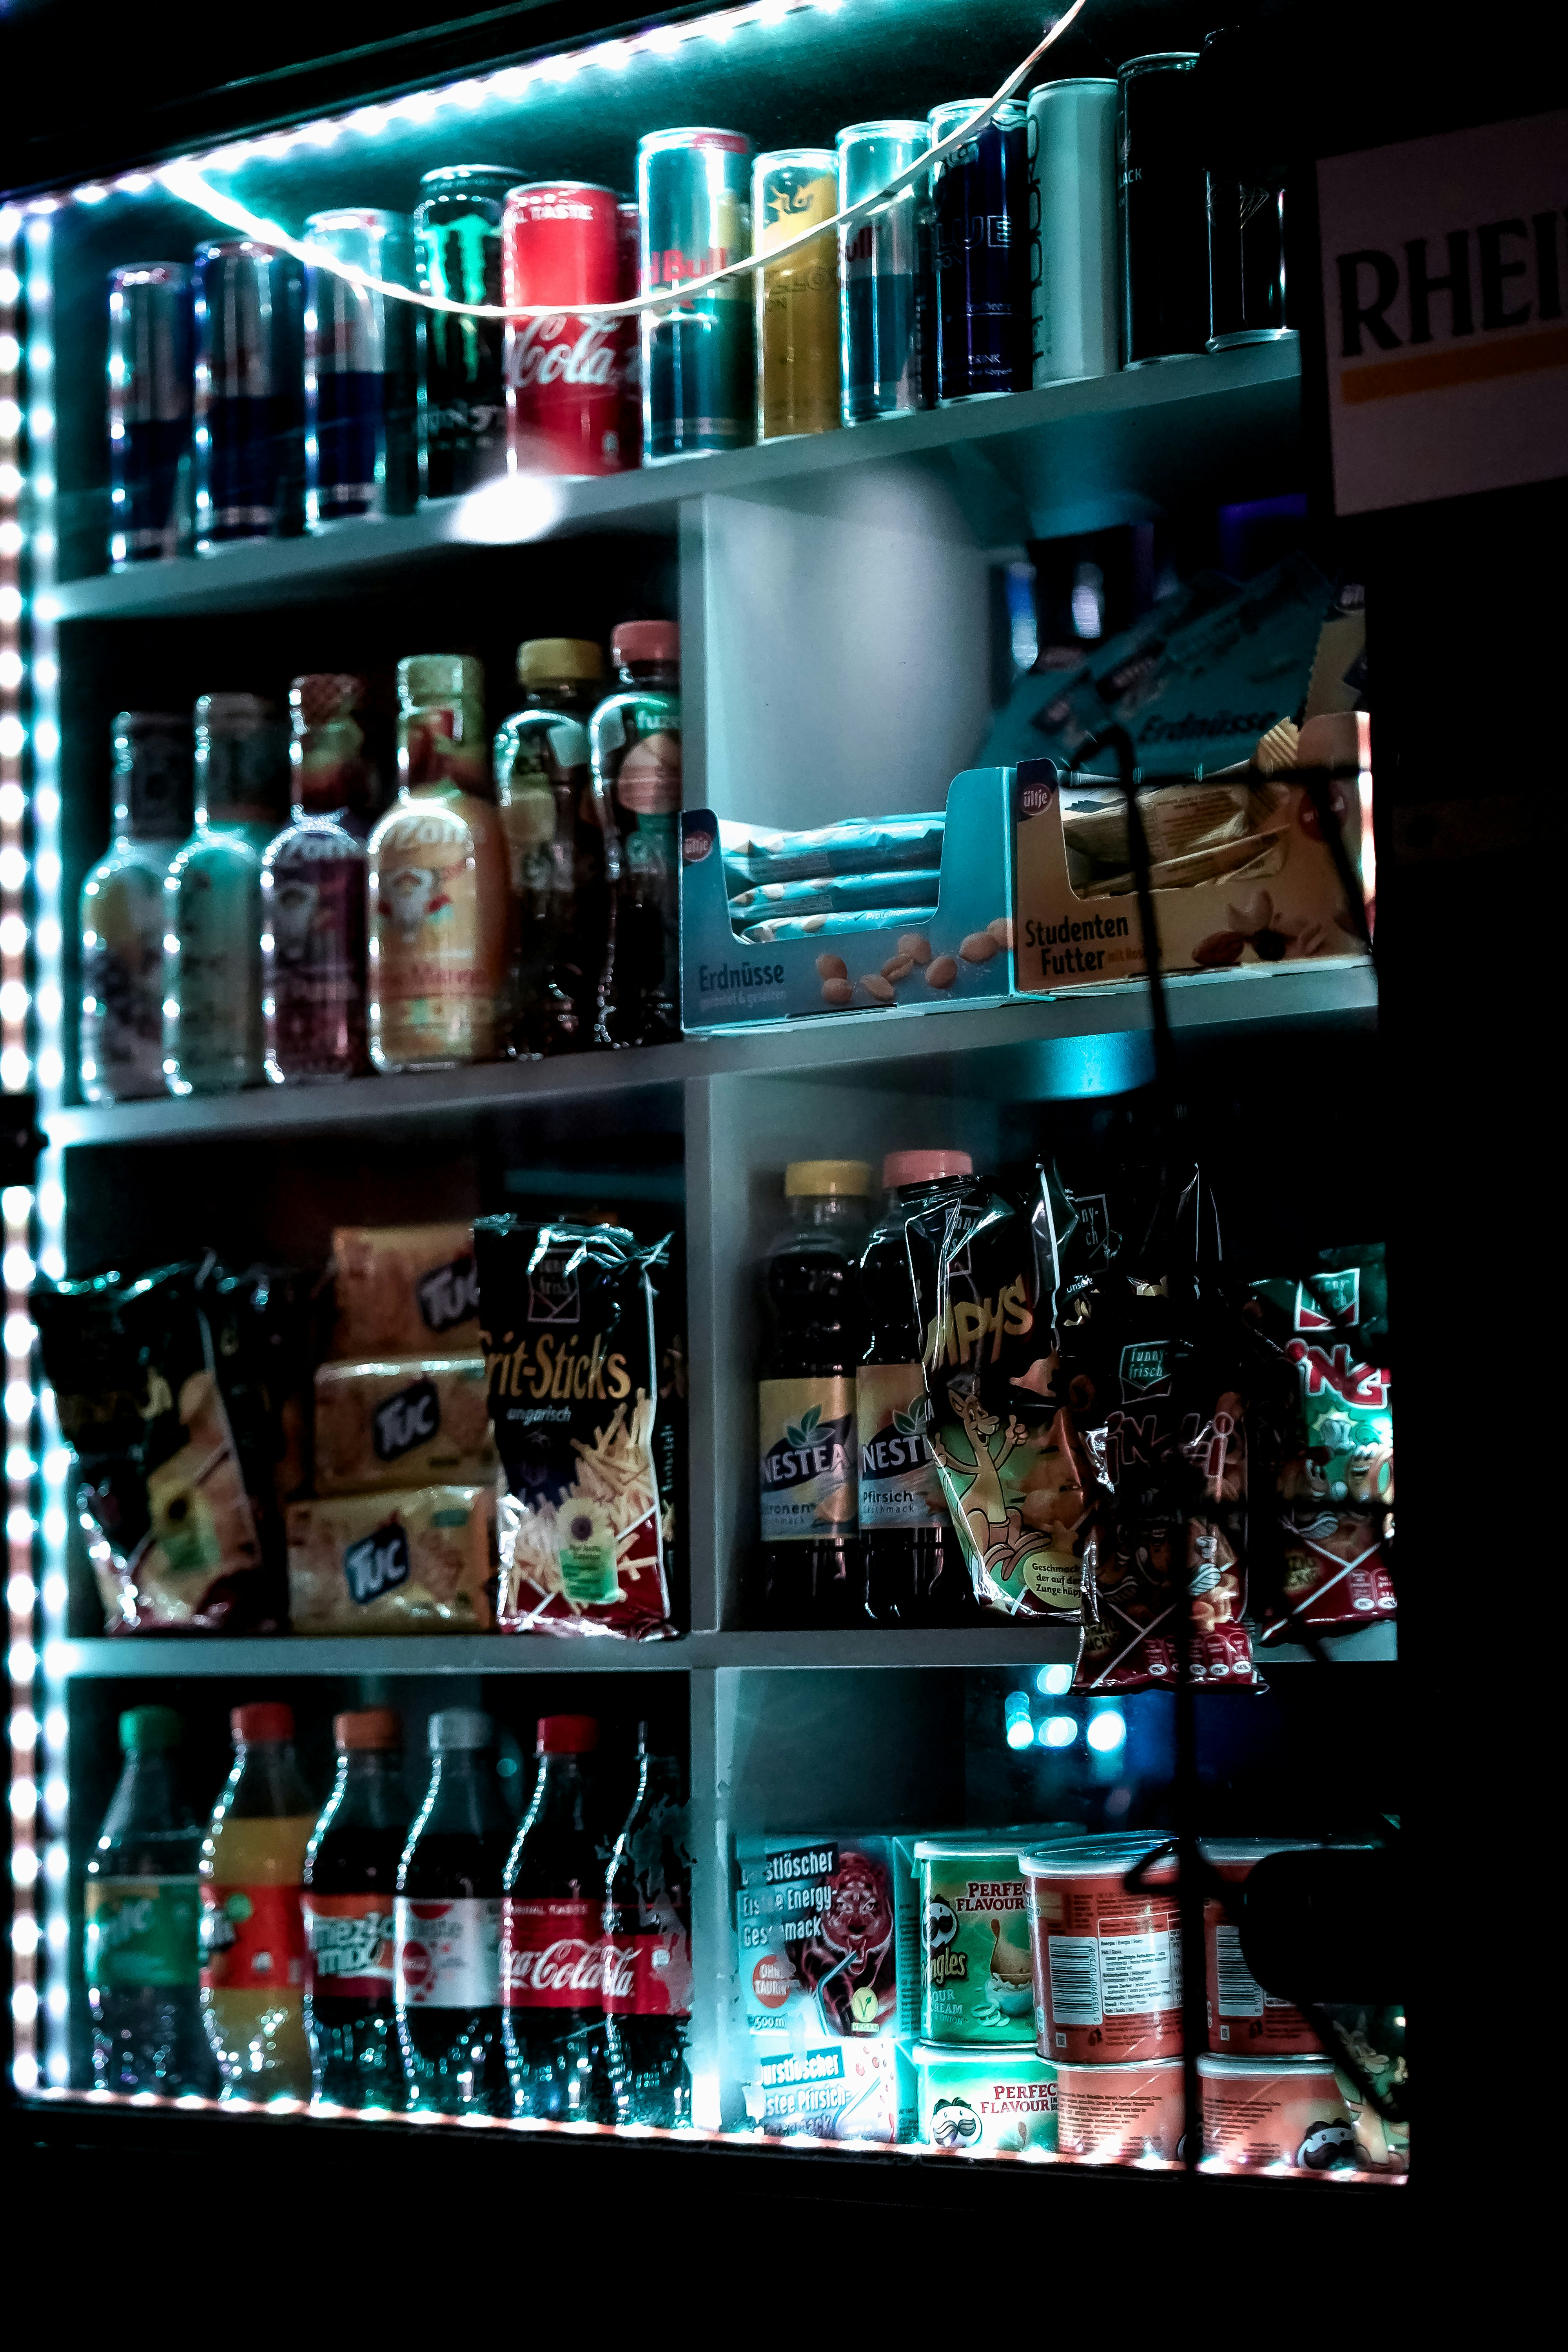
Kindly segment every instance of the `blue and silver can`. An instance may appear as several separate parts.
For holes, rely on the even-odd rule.
[[[1008,100],[981,131],[932,166],[931,176],[931,235],[936,286],[936,384],[939,405],[1030,388],[1032,379],[1028,265],[1027,120],[1025,104]],[[959,128],[985,101],[971,100],[938,106],[927,118],[932,147]]]
[[[223,542],[290,533],[301,528],[303,494],[303,271],[290,256],[258,241],[206,242],[196,248],[195,276],[196,543],[203,552]]]
[[[751,256],[751,142],[738,133],[710,129],[679,129],[650,134],[637,143],[638,202],[641,222],[640,292],[670,289],[670,305],[641,315],[645,463],[749,445],[754,438],[753,300],[751,283],[743,274],[696,297],[679,298],[680,284]]]
[[[1036,89],[1027,100],[1030,223],[1029,240],[1033,383],[1037,385],[1115,373],[1119,364],[1118,248],[1115,140],[1118,86],[1112,79],[1066,79]]]
[[[188,529],[188,484],[181,497],[181,469],[187,466],[192,432],[192,271],[184,265],[158,262],[125,266],[110,272],[109,397],[111,563],[117,566],[175,554],[182,527]]]
[[[305,271],[305,344],[307,519],[311,529],[351,518],[411,511],[418,485],[413,308],[354,282],[326,267],[311,265]],[[305,238],[348,268],[403,287],[412,285],[414,264],[412,224],[403,215],[363,208],[345,208],[310,215],[305,224]]]
[[[886,209],[840,232],[842,414],[847,425],[912,412],[922,406],[919,341],[921,320],[920,227],[921,184],[917,180],[892,199]],[[837,134],[839,210],[879,194],[892,179],[924,154],[931,142],[924,123],[889,120],[849,125]]]

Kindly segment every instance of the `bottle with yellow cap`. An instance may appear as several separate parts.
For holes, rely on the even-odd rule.
[[[605,960],[607,920],[604,836],[593,788],[587,721],[602,696],[605,662],[601,648],[590,640],[531,639],[519,647],[516,668],[527,699],[506,721],[494,740],[494,770],[499,812],[509,851],[515,944],[510,1003],[511,1051],[524,1056],[547,1055],[592,1045],[598,983]]]
[[[821,1160],[791,1162],[784,1178],[791,1221],[771,1245],[763,1265],[764,1302],[771,1327],[759,1381],[760,1544],[753,1612],[763,1622],[780,1625],[845,1624],[864,1621],[864,1587],[858,1528],[858,1452],[856,1430],[856,1370],[868,1337],[858,1268],[867,1235],[872,1170],[861,1160]]]

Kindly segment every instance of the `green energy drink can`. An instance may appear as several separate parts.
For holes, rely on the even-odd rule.
[[[830,227],[788,257],[755,275],[758,440],[833,430],[839,427],[839,283],[837,232]],[[837,162],[833,152],[801,148],[758,156],[752,173],[753,250],[763,255],[819,222],[831,223],[837,210]]]
[[[695,297],[680,297],[681,285],[751,255],[751,142],[739,133],[710,129],[676,129],[650,134],[639,142],[637,156],[641,292],[672,289],[670,304],[641,316],[645,458],[650,463],[748,445],[753,438],[754,386],[752,289],[743,275]]]

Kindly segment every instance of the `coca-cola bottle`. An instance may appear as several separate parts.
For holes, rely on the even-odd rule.
[[[690,2004],[690,1847],[678,1762],[650,1752],[645,1725],[638,1727],[637,1793],[607,1867],[603,1918],[605,2024],[607,2064],[616,2121],[672,2127],[691,2123],[691,2095],[687,2053]]]
[[[593,1815],[595,1792],[584,1761],[598,1747],[598,1726],[591,1717],[556,1716],[541,1718],[537,1727],[538,1770],[532,1798],[506,1866],[501,1935],[501,1972],[505,2044],[516,2115],[556,2120],[616,2121],[604,2038],[602,1925],[605,1877]]]
[[[429,1718],[432,1780],[398,1866],[395,1916],[395,2000],[409,2111],[506,2116],[510,2105],[501,2038],[500,1951],[502,1873],[512,1830],[489,1755],[494,1729],[488,1714],[457,1707]]]
[[[409,1809],[404,1788],[401,1723],[395,1710],[374,1708],[339,1715],[333,1724],[338,1759],[336,1782],[306,1850],[302,1898],[307,1946],[305,2021],[312,2058],[313,2105],[400,2110],[404,2102],[404,2081],[394,2001],[395,1893],[399,1862],[407,1834]]]

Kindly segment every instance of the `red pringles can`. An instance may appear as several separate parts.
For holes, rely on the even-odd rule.
[[[605,476],[637,461],[624,447],[623,321],[581,315],[581,304],[616,301],[623,297],[622,231],[616,192],[591,184],[565,181],[523,184],[508,193],[502,227],[504,301],[510,306],[555,305],[547,315],[509,321],[503,338],[511,472]]]

